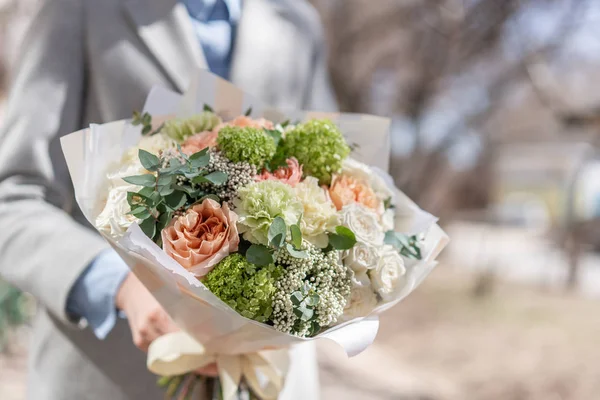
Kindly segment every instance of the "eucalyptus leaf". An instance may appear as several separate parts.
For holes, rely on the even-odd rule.
[[[187,201],[187,197],[184,192],[176,191],[166,196],[165,197],[165,203],[167,207],[174,211],[184,206]]]
[[[159,169],[160,163],[160,159],[155,155],[147,151],[140,149],[138,153],[139,160],[144,168],[149,171],[155,171]]]
[[[356,239],[355,235],[351,230],[346,227],[342,226],[336,226],[336,234],[329,234],[329,244],[336,250],[348,250],[352,248],[356,243]]]
[[[221,203],[221,199],[216,195],[212,194],[210,194],[203,196],[200,200],[200,202],[202,202],[207,199],[213,200],[214,201],[218,203]]]
[[[152,126],[150,125],[144,125],[142,129],[142,135],[147,135],[152,130]]]
[[[301,320],[305,322],[310,321],[312,318],[314,314],[314,310],[310,308],[301,306],[297,308],[302,312],[302,315],[300,317]]]
[[[308,258],[308,253],[304,250],[296,250],[292,244],[288,243],[286,243],[286,248],[288,252],[291,256],[295,258],[304,259]]]
[[[291,235],[291,239],[292,243],[296,250],[297,249],[301,249],[302,243],[302,234],[300,229],[298,225],[293,225],[290,227]]]
[[[269,228],[268,233],[268,240],[271,245],[279,249],[285,242],[287,226],[283,218],[277,215],[274,219]]]
[[[304,297],[301,292],[297,291],[295,292],[293,292],[291,296],[291,300],[294,306],[299,306],[302,302],[304,299]]]
[[[154,219],[152,218],[148,218],[139,224],[140,227],[144,234],[151,239],[154,239],[154,237],[156,233],[156,223]]]
[[[262,245],[258,245],[254,244],[249,247],[246,253],[246,257],[249,262],[256,265],[261,266],[266,266],[271,264],[274,262],[273,257],[269,249]]]
[[[205,149],[193,154],[188,158],[190,162],[194,168],[203,168],[207,166],[209,164],[210,160],[210,155],[207,150],[208,149]]]
[[[214,113],[214,109],[209,105],[208,104],[204,104],[203,109],[203,111],[212,112]]]
[[[122,178],[125,182],[135,185],[143,186],[148,187],[154,187],[156,183],[156,179],[154,175],[150,174],[145,174],[143,175],[139,175],[126,177]]]
[[[137,207],[129,213],[139,219],[143,220],[148,218],[152,216],[146,207],[140,206],[141,207]]]
[[[306,297],[305,301],[308,306],[314,307],[318,305],[320,300],[320,296],[316,293],[312,293],[314,294],[310,294]]]
[[[220,171],[216,171],[214,172],[213,172],[203,176],[204,179],[209,182],[216,186],[222,185],[227,182],[228,176],[225,172]]]
[[[249,107],[246,111],[244,115],[248,117],[252,114],[252,109],[253,111],[252,107]]]

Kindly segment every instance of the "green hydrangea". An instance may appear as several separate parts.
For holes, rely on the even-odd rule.
[[[250,127],[224,127],[219,132],[217,140],[217,146],[224,156],[233,162],[246,162],[260,168],[274,156],[276,149],[275,143],[272,137],[263,130]]]
[[[203,283],[218,297],[243,316],[263,323],[269,321],[273,311],[272,304],[272,299],[276,289],[275,283],[283,273],[283,267],[272,265],[265,267],[259,267],[249,262],[240,254],[236,253],[228,256],[219,263],[206,277]]]
[[[292,130],[288,132],[278,152],[278,156],[287,158],[294,157],[303,165],[303,171],[306,176],[313,176],[319,179],[320,184],[325,185],[331,182],[332,174],[338,173],[341,169],[343,160],[350,154],[350,148],[347,144],[342,134],[335,124],[329,120],[318,120],[314,119],[302,124],[298,125]]]
[[[277,216],[281,216],[289,227],[297,223],[303,211],[303,205],[292,187],[281,182],[273,180],[255,182],[238,190],[238,198],[233,200],[234,210],[238,216],[238,231],[243,234],[244,239],[256,244],[268,245],[268,231],[271,224]]]
[[[163,130],[168,136],[180,143],[189,137],[197,133],[214,130],[213,129],[223,121],[214,112],[204,111],[204,112],[185,119],[178,118],[167,121],[164,125]]]

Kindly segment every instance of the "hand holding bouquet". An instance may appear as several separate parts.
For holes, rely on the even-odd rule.
[[[339,126],[330,119],[306,118],[298,124],[241,115],[223,119],[219,108],[204,104],[202,111],[184,117],[164,119],[160,125],[147,113],[135,115],[132,122],[91,129],[106,143],[93,150],[101,167],[87,161],[83,166],[87,171],[79,181],[77,171],[82,167],[68,149],[73,137],[63,143],[82,209],[184,331],[161,338],[150,347],[149,366],[156,373],[180,376],[212,361],[218,362],[222,382],[234,382],[223,390],[229,399],[243,380],[259,398],[275,397],[283,384],[286,362],[265,355],[267,349],[284,349],[294,343],[325,336],[342,344],[351,355],[360,351],[373,341],[378,326],[373,316],[401,300],[425,277],[447,240],[432,216],[422,211],[393,186],[391,178],[381,170],[353,159],[352,151]],[[124,138],[136,129],[143,134],[132,147],[123,148]],[[268,377],[271,390],[262,388],[255,370]],[[119,158],[105,156],[114,146],[121,149]]]

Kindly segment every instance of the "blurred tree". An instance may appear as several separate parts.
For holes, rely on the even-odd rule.
[[[434,213],[448,215],[458,208],[486,206],[493,181],[491,163],[494,158],[494,130],[489,125],[507,101],[524,85],[529,85],[542,103],[551,109],[558,121],[574,110],[558,109],[548,103],[540,73],[552,57],[562,50],[571,30],[576,27],[590,0],[414,0],[410,1],[380,0],[313,0],[325,20],[330,42],[330,64],[332,79],[342,110],[353,112],[372,112],[372,85],[378,71],[389,71],[386,85],[394,89],[386,110],[377,109],[377,113],[406,118],[403,132],[395,132],[392,140],[411,142],[411,150],[407,156],[393,156],[392,171],[399,186],[411,197]],[[451,167],[448,154],[474,132],[479,138],[477,157],[465,174]],[[539,41],[534,28],[525,17],[538,7],[561,7],[560,18],[552,27],[552,34]]]

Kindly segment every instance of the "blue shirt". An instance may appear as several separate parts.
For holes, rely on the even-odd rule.
[[[128,274],[129,269],[122,259],[111,249],[103,252],[96,257],[77,281],[70,292],[67,302],[67,311],[75,319],[86,321],[99,339],[104,339],[110,332],[116,323],[117,313],[115,302],[115,298],[120,286]],[[241,0],[181,0],[187,9],[210,70],[225,79],[229,78],[235,30],[241,14]]]

